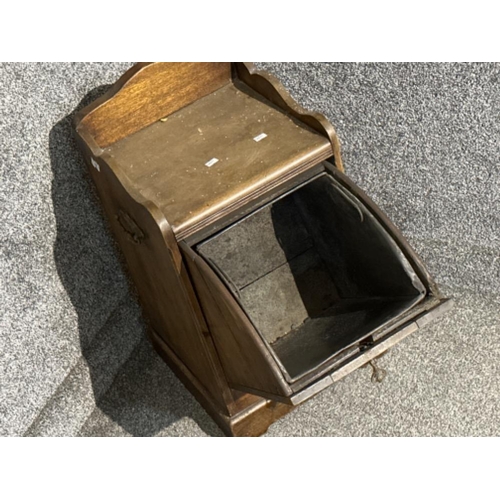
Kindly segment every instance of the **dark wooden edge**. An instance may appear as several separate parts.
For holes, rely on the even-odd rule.
[[[320,113],[308,111],[297,103],[291,96],[288,91],[275,76],[265,71],[257,70],[253,63],[237,62],[233,64],[237,78],[274,104],[289,114],[318,132],[328,138],[332,146],[334,162],[336,167],[339,171],[344,172],[343,162],[341,157],[340,142],[333,126],[327,118]]]
[[[230,417],[220,412],[218,407],[207,392],[182,362],[155,331],[149,329],[148,334],[155,349],[185,386],[193,395],[210,416],[227,436],[238,437],[256,437],[265,433],[271,424],[292,410],[294,406],[284,404],[269,400],[251,398],[249,406],[243,408],[236,414]]]

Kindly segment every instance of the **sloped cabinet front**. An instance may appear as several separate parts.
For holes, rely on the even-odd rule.
[[[450,306],[440,293],[417,256],[391,222],[369,198],[343,174],[339,140],[331,123],[324,116],[301,108],[274,77],[246,63],[138,63],[104,94],[74,116],[76,137],[100,197],[110,225],[140,299],[154,347],[225,432],[230,435],[259,435],[296,405],[375,358]]]
[[[332,374],[361,355],[369,362],[372,348],[380,355],[380,339],[385,340],[403,327],[409,332],[413,318],[440,302],[426,273],[412,257],[404,252],[405,247],[356,193],[329,171],[325,171],[191,248],[183,244],[185,256],[229,383],[236,388],[292,404],[300,402],[333,382]]]

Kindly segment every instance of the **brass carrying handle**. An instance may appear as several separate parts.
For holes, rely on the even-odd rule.
[[[372,367],[371,381],[374,383],[381,383],[385,379],[387,375],[387,371],[379,366],[377,360],[383,356],[388,352],[386,350],[373,358],[365,364]],[[361,352],[366,351],[374,346],[373,336],[363,340],[360,344],[360,348]]]
[[[380,383],[384,380],[387,375],[387,371],[379,366],[375,359],[373,359],[368,363],[372,368],[373,372],[372,370],[371,381],[374,383]]]
[[[120,209],[117,215],[116,214],[116,219],[120,225],[127,235],[130,241],[136,244],[141,244],[145,238],[144,234],[137,224],[135,222],[127,213]]]

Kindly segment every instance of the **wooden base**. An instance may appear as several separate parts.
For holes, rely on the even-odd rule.
[[[185,386],[189,390],[226,435],[234,437],[256,437],[265,433],[271,424],[278,420],[292,410],[294,406],[273,401],[249,394],[240,393],[232,408],[236,408],[236,413],[231,415],[225,412],[214,401],[204,388],[156,332],[149,330],[149,336],[155,349]]]

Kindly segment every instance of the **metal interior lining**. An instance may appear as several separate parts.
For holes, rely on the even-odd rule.
[[[325,173],[284,197],[268,205],[197,246],[197,251],[237,288],[238,301],[288,373],[294,379],[312,370],[345,348],[368,336],[373,331],[399,316],[424,298],[426,290],[396,243],[364,205],[329,175]]]

